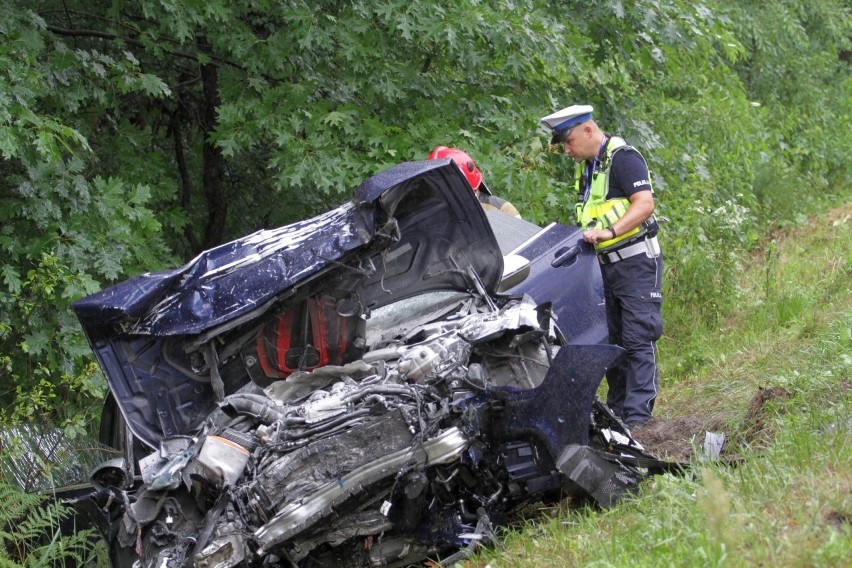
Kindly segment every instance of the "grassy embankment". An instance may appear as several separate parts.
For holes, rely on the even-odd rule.
[[[852,203],[848,203],[820,222],[776,237],[738,267],[719,267],[723,270],[737,270],[743,309],[714,330],[696,328],[677,337],[666,336],[660,344],[664,363],[662,391],[655,415],[666,418],[701,415],[721,418],[727,425],[727,453],[736,463],[694,461],[691,476],[658,476],[644,483],[640,494],[607,511],[558,509],[503,535],[502,545],[479,555],[466,566],[477,568],[589,566],[778,566],[801,567],[852,566],[852,245]],[[782,396],[767,397],[757,416],[748,410],[762,387]],[[678,375],[678,361],[690,359],[689,371]]]

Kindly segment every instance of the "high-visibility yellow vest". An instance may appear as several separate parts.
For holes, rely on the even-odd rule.
[[[630,148],[621,137],[611,137],[606,144],[604,158],[596,166],[592,174],[591,186],[587,194],[583,185],[586,169],[586,162],[576,163],[575,180],[575,187],[577,191],[578,199],[576,210],[578,226],[587,229],[605,230],[613,226],[615,222],[625,214],[631,203],[628,198],[605,199],[608,190],[609,174],[613,157],[619,150]],[[648,220],[631,230],[612,239],[598,243],[595,247],[596,252],[601,252],[614,247],[626,240],[642,236],[654,222],[653,214]]]

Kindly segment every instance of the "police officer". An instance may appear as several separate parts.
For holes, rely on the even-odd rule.
[[[484,210],[497,210],[515,217],[521,218],[520,214],[513,204],[506,200],[492,194],[483,181],[483,177],[470,155],[460,149],[443,146],[436,146],[426,159],[433,160],[451,158],[456,164],[465,176],[468,182],[481,204]]]
[[[578,197],[576,208],[578,224],[584,228],[583,240],[595,246],[603,279],[610,342],[625,348],[625,355],[618,365],[607,372],[608,391],[607,404],[631,429],[641,426],[651,418],[659,384],[656,354],[656,342],[662,334],[661,303],[662,256],[657,237],[658,228],[654,215],[655,205],[649,172],[644,157],[621,138],[604,133],[592,118],[593,108],[588,105],[573,105],[542,118],[540,122],[552,131],[551,144],[561,144],[565,153],[575,161],[575,186]]]

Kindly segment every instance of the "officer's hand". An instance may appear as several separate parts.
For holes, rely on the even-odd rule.
[[[597,244],[603,242],[612,238],[611,234],[608,230],[604,231],[594,230],[590,230],[584,231],[583,236],[584,241],[593,244]]]

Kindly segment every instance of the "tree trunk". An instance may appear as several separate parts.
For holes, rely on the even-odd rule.
[[[201,73],[204,103],[201,128],[203,137],[202,172],[202,180],[207,207],[207,220],[203,238],[201,244],[203,250],[221,244],[224,237],[228,205],[224,189],[223,176],[225,167],[223,155],[213,144],[210,137],[216,127],[216,112],[220,102],[218,90],[218,72],[216,64],[208,63],[201,66]],[[200,48],[206,52],[210,52],[210,45],[203,37],[199,42]]]

